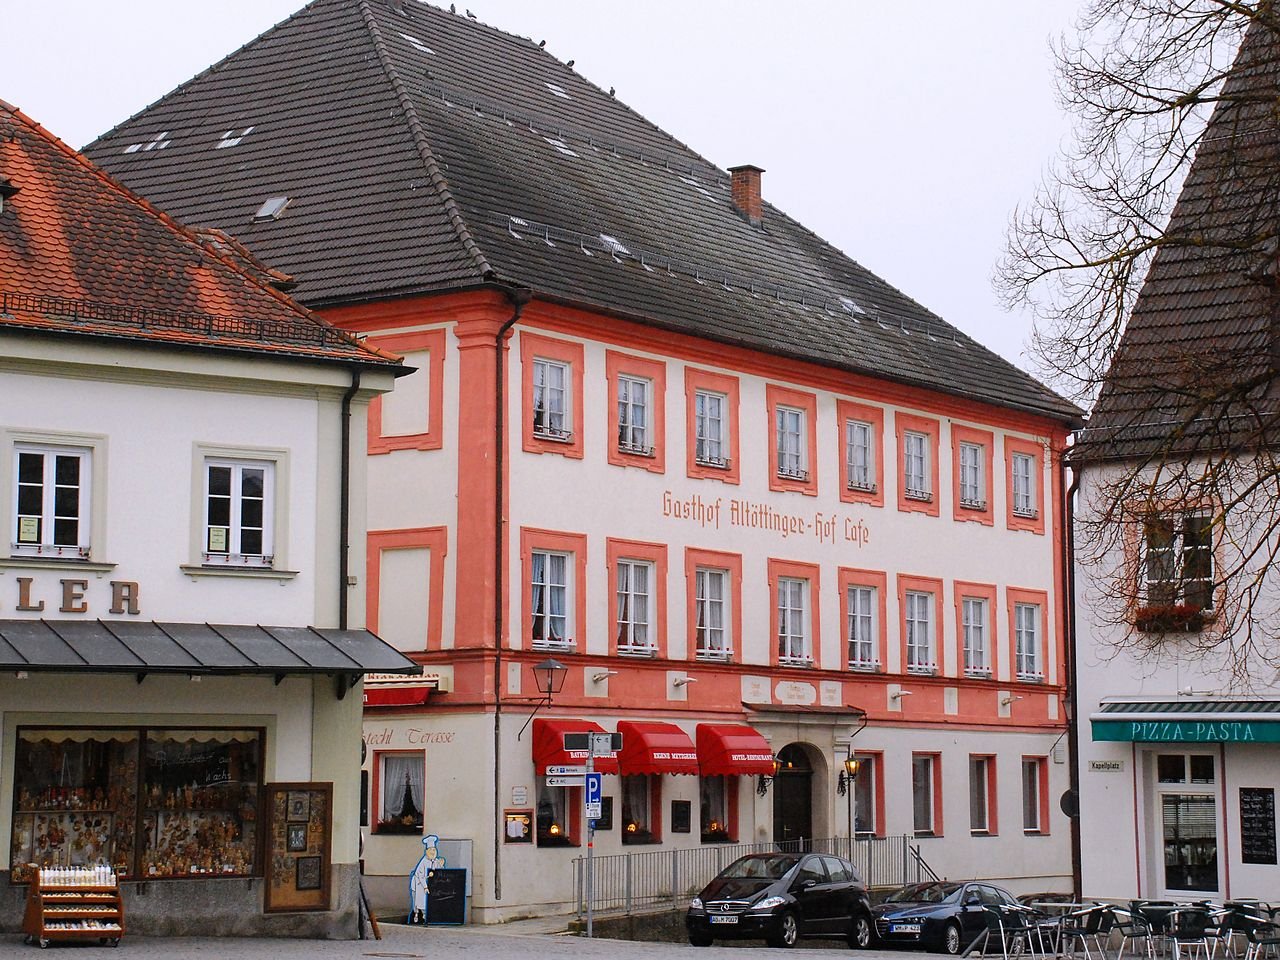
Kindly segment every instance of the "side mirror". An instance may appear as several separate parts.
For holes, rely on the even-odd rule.
[[[970,893],[965,898],[964,902],[966,906],[973,906],[977,905],[980,906],[982,902],[980,896],[975,893]]]
[[[800,884],[800,890],[807,890],[817,885],[817,880],[810,878],[803,880]]]

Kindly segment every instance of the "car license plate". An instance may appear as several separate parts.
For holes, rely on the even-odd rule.
[[[734,915],[710,915],[709,919],[712,924],[736,924],[738,921],[738,916]]]
[[[921,934],[921,924],[892,924],[890,927],[890,934]]]

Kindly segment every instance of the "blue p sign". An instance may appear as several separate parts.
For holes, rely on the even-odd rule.
[[[585,793],[584,800],[587,805],[597,805],[601,802],[602,796],[602,773],[589,773],[585,775]]]

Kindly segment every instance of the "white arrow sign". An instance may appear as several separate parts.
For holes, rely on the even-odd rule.
[[[586,773],[586,765],[548,765],[546,769],[547,776],[580,776]]]
[[[580,787],[584,786],[584,775],[577,775],[575,776],[548,776],[544,779],[547,787]]]

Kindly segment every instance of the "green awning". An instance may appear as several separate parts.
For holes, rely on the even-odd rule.
[[[1115,698],[1104,701],[1097,712],[1090,715],[1093,741],[1207,743],[1280,743],[1280,701],[1213,698],[1169,701],[1132,698]]]

